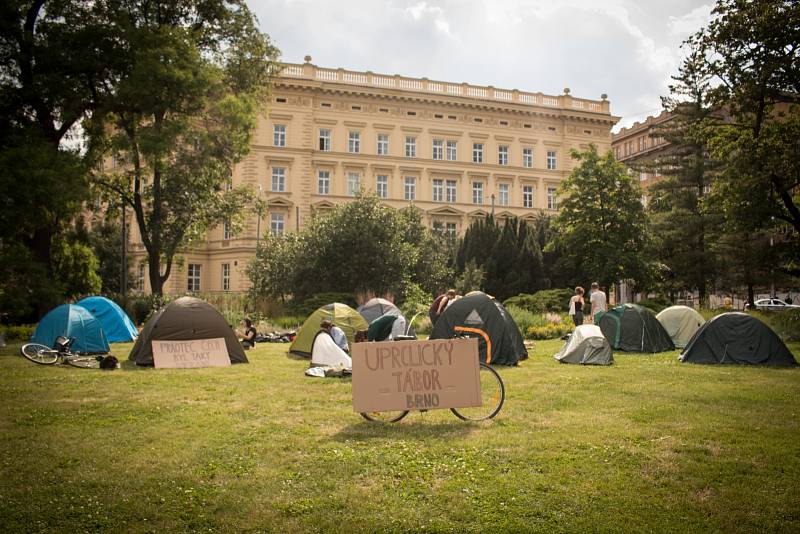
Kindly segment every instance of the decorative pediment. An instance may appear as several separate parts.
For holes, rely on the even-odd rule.
[[[319,210],[327,210],[335,208],[336,204],[329,200],[325,199],[324,200],[320,200],[311,204],[312,208]]]
[[[435,208],[427,211],[428,216],[451,216],[460,217],[464,214],[461,211],[456,209],[449,206],[442,206],[444,207]]]
[[[478,209],[468,213],[468,217],[473,218],[484,218],[488,216],[489,214],[486,210],[482,209]]]
[[[496,213],[495,218],[499,220],[504,219],[508,219],[517,217],[516,216],[516,215],[508,211],[505,210],[498,213]]]
[[[269,208],[289,208],[294,205],[291,201],[286,198],[279,197],[267,198],[267,203]]]
[[[265,158],[268,167],[291,167],[294,161],[294,157],[279,156],[271,155],[266,155]]]

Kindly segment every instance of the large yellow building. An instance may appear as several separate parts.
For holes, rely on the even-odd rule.
[[[412,204],[421,210],[427,225],[453,235],[461,234],[472,220],[493,212],[497,218],[531,218],[541,212],[556,212],[558,184],[575,166],[569,155],[571,149],[585,149],[592,142],[603,152],[611,149],[611,129],[618,119],[610,114],[610,105],[604,94],[599,101],[572,97],[567,89],[559,96],[413,78],[317,67],[307,58],[305,64],[286,64],[274,85],[269,106],[258,122],[250,154],[233,171],[234,184],[250,184],[269,208],[261,217],[253,214],[243,234],[231,235],[225,224],[210,232],[204,247],[186,252],[163,289],[169,294],[190,291],[244,291],[250,286],[243,269],[254,254],[258,238],[266,232],[280,233],[302,229],[312,217],[350,199],[361,189],[375,192],[388,205],[399,209]],[[138,272],[138,290],[148,291],[146,269],[139,265],[145,254],[135,229],[130,250]]]

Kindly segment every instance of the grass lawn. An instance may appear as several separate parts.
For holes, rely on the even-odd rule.
[[[551,358],[562,342],[539,342],[519,368],[499,368],[507,388],[506,404],[494,422],[465,423],[446,411],[413,413],[396,425],[371,424],[352,412],[350,380],[305,378],[307,362],[286,357],[287,344],[263,344],[247,353],[252,363],[224,369],[172,370],[137,369],[125,361],[122,369],[107,372],[35,365],[18,355],[18,345],[0,349],[0,528],[3,532],[80,531],[136,532],[213,531],[231,532],[380,531],[480,532],[487,531],[597,532],[800,531],[800,370],[679,364],[675,352],[652,355],[615,354],[616,365],[605,368],[560,365]],[[126,359],[130,344],[113,347],[120,360]],[[789,346],[800,357],[800,343]]]

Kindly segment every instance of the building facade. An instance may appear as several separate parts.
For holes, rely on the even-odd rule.
[[[558,207],[557,188],[575,165],[569,154],[572,149],[585,150],[591,142],[602,152],[611,149],[611,128],[617,121],[604,94],[599,101],[572,97],[567,89],[559,96],[413,78],[317,67],[308,58],[305,64],[286,64],[275,82],[267,109],[258,121],[250,154],[233,170],[233,185],[248,184],[268,208],[259,215],[253,213],[244,232],[233,236],[225,224],[209,232],[204,246],[184,253],[163,290],[169,294],[190,291],[245,291],[250,285],[243,269],[254,255],[257,242],[266,231],[277,234],[303,229],[310,219],[352,199],[359,190],[372,191],[389,206],[399,208],[416,205],[428,226],[453,236],[460,235],[472,220],[494,213],[495,218],[534,218],[539,212],[555,213]],[[138,290],[149,291],[145,267],[140,265],[145,253],[135,229],[130,242]]]

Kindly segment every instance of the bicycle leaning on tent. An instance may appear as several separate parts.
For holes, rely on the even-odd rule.
[[[35,363],[43,365],[53,365],[60,361],[63,363],[80,368],[99,369],[101,363],[104,359],[106,355],[92,354],[84,354],[71,351],[71,345],[75,342],[75,337],[68,339],[63,336],[58,336],[55,341],[55,349],[42,344],[36,343],[29,343],[22,346],[21,351],[22,355],[29,360]]]

